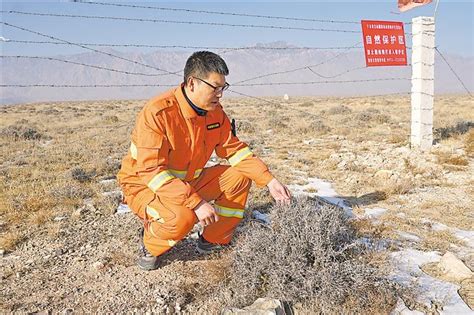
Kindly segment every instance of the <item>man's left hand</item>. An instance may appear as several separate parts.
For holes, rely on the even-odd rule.
[[[282,184],[275,178],[274,178],[266,185],[269,189],[270,193],[277,203],[278,204],[289,204],[289,203],[291,199],[291,194],[289,190],[286,186]]]

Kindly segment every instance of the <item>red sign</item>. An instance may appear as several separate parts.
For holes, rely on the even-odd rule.
[[[394,66],[407,65],[407,59],[404,28],[402,22],[382,21],[373,21],[361,20],[362,27],[364,47],[367,66]]]
[[[401,12],[404,12],[413,8],[419,6],[431,3],[433,1],[431,0],[398,0],[398,7]]]

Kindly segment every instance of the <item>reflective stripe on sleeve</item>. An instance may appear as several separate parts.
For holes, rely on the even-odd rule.
[[[173,176],[182,180],[183,180],[186,178],[187,172],[186,170],[182,171],[181,170],[169,169],[169,170]],[[193,179],[195,179],[199,177],[203,170],[204,169],[197,169],[194,173]]]
[[[247,147],[244,148],[238,151],[231,157],[228,160],[232,167],[236,165],[243,160],[249,156],[253,154],[251,150]]]
[[[184,180],[187,174],[187,171],[186,170],[182,171],[181,170],[169,169],[170,173],[177,178],[182,179],[180,180]]]
[[[136,145],[132,142],[131,143],[130,147],[131,157],[135,160],[137,160],[137,151],[138,153]]]
[[[197,169],[194,173],[194,175],[193,179],[194,179],[198,178],[201,174],[203,170],[204,169]]]
[[[175,178],[172,173],[168,170],[166,170],[159,173],[153,177],[150,181],[147,186],[154,192],[156,193],[157,190],[164,184],[168,181]]]
[[[244,209],[231,208],[220,206],[216,204],[215,203],[214,207],[217,211],[220,216],[229,217],[243,218],[244,214]]]

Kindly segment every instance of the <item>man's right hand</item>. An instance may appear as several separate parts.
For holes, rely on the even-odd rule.
[[[204,200],[198,204],[194,210],[200,224],[204,227],[209,225],[219,220],[219,217],[216,211],[209,203]]]

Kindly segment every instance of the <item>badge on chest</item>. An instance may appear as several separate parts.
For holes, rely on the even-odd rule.
[[[214,123],[207,125],[207,130],[212,130],[220,127],[220,123]]]

